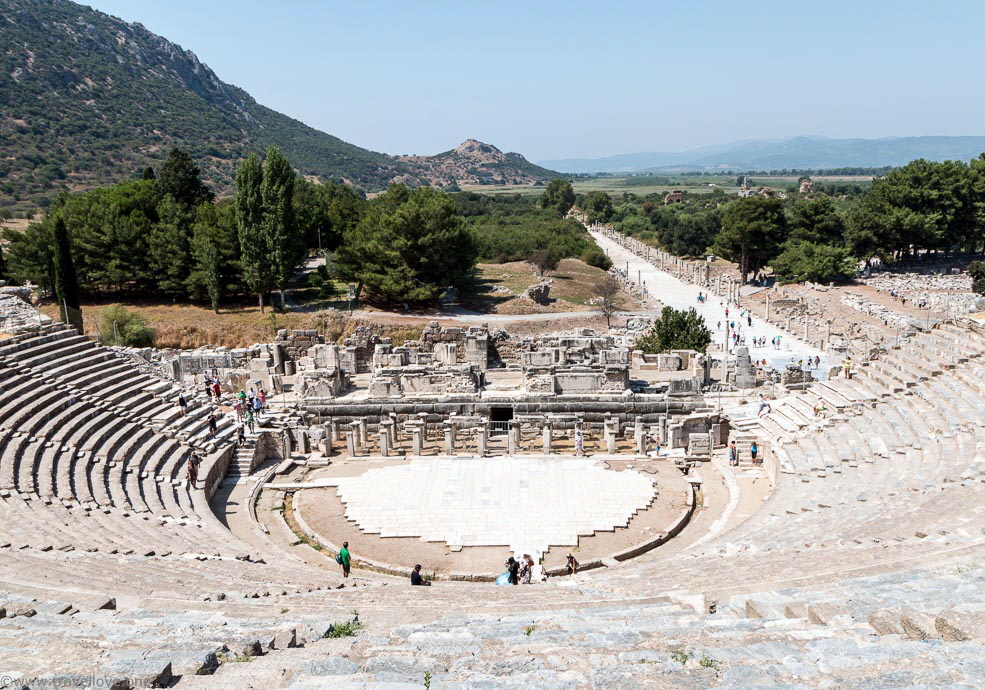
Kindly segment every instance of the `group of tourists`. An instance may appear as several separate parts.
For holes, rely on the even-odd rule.
[[[214,399],[216,403],[219,403],[221,396],[221,383],[219,377],[212,378],[206,373],[204,376],[204,390],[206,397],[210,400]]]
[[[739,452],[735,441],[734,440],[730,442],[728,449],[728,461],[730,466],[738,466],[740,461]],[[754,464],[758,462],[759,449],[757,441],[753,441],[750,447],[750,454],[751,460]]]
[[[524,554],[519,561],[512,556],[509,557],[505,563],[508,584],[512,585],[527,584],[531,584],[534,564],[532,557],[528,554]]]
[[[242,390],[237,394],[233,408],[237,415],[238,421],[245,424],[249,429],[251,433],[255,433],[255,425],[262,411],[266,407],[267,401],[267,397],[264,390],[261,386],[258,391],[251,387],[248,394]]]

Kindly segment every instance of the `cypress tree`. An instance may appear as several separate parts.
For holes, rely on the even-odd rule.
[[[238,166],[236,180],[236,202],[240,258],[244,282],[257,295],[261,312],[264,312],[264,295],[270,290],[272,281],[270,254],[270,248],[264,229],[264,208],[262,195],[263,169],[257,156],[252,153]]]
[[[273,283],[280,292],[282,310],[286,308],[285,291],[298,265],[304,257],[305,247],[296,222],[293,202],[295,174],[289,162],[276,147],[271,147],[268,151],[263,174],[262,189],[264,232],[270,251],[270,260]]]
[[[81,316],[78,281],[72,256],[70,239],[66,225],[63,218],[59,217],[55,219],[54,234],[54,281],[55,291],[62,314],[63,321],[70,324],[77,329],[79,333],[83,333],[83,325]]]

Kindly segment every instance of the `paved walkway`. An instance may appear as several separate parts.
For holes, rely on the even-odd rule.
[[[634,282],[640,280],[649,293],[664,305],[680,309],[695,308],[704,319],[713,336],[713,342],[721,345],[725,339],[725,306],[721,297],[712,294],[710,299],[702,303],[697,300],[698,292],[708,292],[699,286],[682,282],[671,274],[660,270],[599,232],[591,231],[593,238],[609,255],[615,267],[625,271],[628,263],[629,277]],[[788,364],[808,357],[821,356],[821,368],[812,372],[816,378],[823,378],[823,372],[829,363],[828,357],[824,352],[805,343],[763,320],[753,317],[751,327],[747,319],[743,318],[739,333],[746,336],[750,354],[755,361],[766,359],[771,367],[781,371]],[[739,311],[733,304],[729,309],[729,320],[740,323]],[[753,337],[765,337],[766,347],[752,347]],[[770,344],[775,336],[781,336],[781,347],[778,351]]]

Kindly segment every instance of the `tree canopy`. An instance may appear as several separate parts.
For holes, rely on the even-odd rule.
[[[715,241],[714,248],[717,253],[731,260],[738,262],[743,284],[746,282],[749,273],[761,269],[776,253],[786,234],[786,220],[782,200],[775,198],[767,198],[760,196],[743,197],[727,205],[722,215],[722,229]]]
[[[476,262],[477,252],[473,237],[455,211],[455,205],[447,195],[432,188],[419,188],[409,191],[402,185],[392,185],[389,191],[372,202],[360,222],[345,237],[337,257],[340,274],[347,279],[359,282],[375,296],[388,303],[402,302],[406,303],[423,302],[437,299],[447,286],[463,286]]]
[[[547,209],[552,209],[558,212],[559,215],[564,216],[575,205],[576,196],[570,181],[562,178],[556,178],[551,180],[547,185],[544,192],[540,198],[540,207]]]
[[[660,316],[653,324],[649,332],[637,340],[635,347],[647,354],[656,354],[674,350],[694,350],[698,352],[705,352],[712,339],[711,331],[706,327],[703,318],[692,307],[685,311],[666,306],[662,310]]]

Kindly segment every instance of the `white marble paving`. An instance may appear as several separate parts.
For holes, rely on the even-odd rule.
[[[730,309],[729,317],[725,317],[725,307],[720,296],[712,295],[706,302],[697,302],[698,292],[708,292],[705,288],[683,282],[669,273],[660,270],[601,233],[593,231],[591,235],[608,254],[616,267],[625,270],[628,264],[628,277],[634,282],[641,280],[648,291],[664,305],[680,309],[694,308],[705,319],[705,323],[712,332],[713,342],[720,345],[725,341],[726,332],[724,325],[726,320],[741,321],[734,305]],[[746,336],[750,355],[756,362],[766,359],[770,367],[781,371],[789,364],[795,364],[809,356],[820,356],[821,367],[811,371],[815,378],[824,378],[825,367],[830,364],[828,355],[757,317],[752,317],[752,326],[746,321],[742,326],[740,333]],[[766,345],[762,347],[752,345],[753,337],[764,337]],[[771,343],[775,336],[781,336],[781,347],[777,350]]]
[[[338,478],[338,494],[346,506],[345,515],[363,531],[385,537],[420,537],[422,541],[443,541],[452,546],[504,546],[516,553],[541,554],[551,546],[575,546],[579,536],[626,525],[636,511],[649,505],[657,491],[651,479],[634,471],[611,471],[587,458],[565,457],[502,457],[494,458],[419,458],[406,465],[370,469],[361,476]]]

